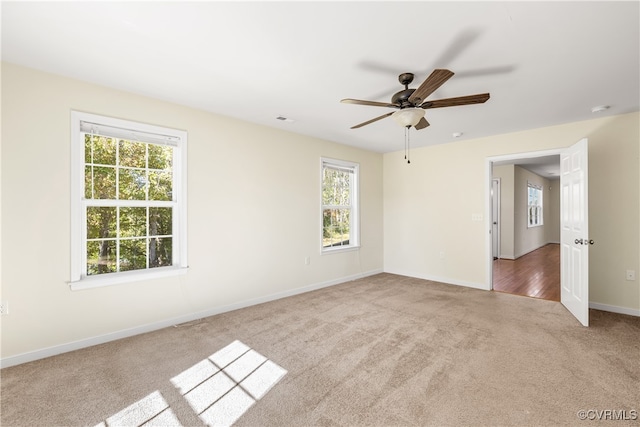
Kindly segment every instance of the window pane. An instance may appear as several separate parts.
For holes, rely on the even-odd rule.
[[[85,135],[85,159],[86,163],[90,163],[104,165],[116,165],[116,148],[114,139],[109,137],[94,135]],[[92,145],[87,145],[87,139],[92,139]],[[92,147],[93,153],[91,150]]]
[[[350,181],[351,175],[349,172],[337,170],[329,168],[324,168],[323,193],[323,204],[328,205],[350,205]]]
[[[147,208],[143,207],[124,207],[120,209],[119,221],[120,220],[120,237],[146,237],[147,233],[147,223],[146,225]]]
[[[149,208],[149,236],[168,235],[172,235],[172,208]]]
[[[151,169],[169,170],[172,169],[173,147],[150,144],[148,146],[148,152],[149,160],[148,167]]]
[[[162,238],[151,238],[149,241],[149,267],[152,268],[172,265],[172,237],[164,237]]]
[[[115,199],[116,191],[116,175],[114,167],[110,167],[94,166],[93,168],[89,167],[85,168],[85,175],[89,174],[85,178],[85,182],[90,181],[88,187],[85,191],[86,198],[101,199]],[[93,195],[91,191],[93,188]]]
[[[144,168],[146,167],[146,143],[124,140],[119,140],[119,165],[127,167]]]
[[[350,209],[325,209],[323,212],[323,247],[350,245]]]
[[[85,166],[84,177],[84,195],[85,199],[91,199],[92,197],[92,184],[93,180],[92,173],[92,167],[90,166]]]
[[[528,184],[528,226],[539,226],[543,224],[542,211],[543,197],[542,188],[538,188],[532,184]]]
[[[87,207],[87,239],[93,239],[116,238],[116,207]]]
[[[351,211],[348,209],[341,209],[340,211],[339,222],[340,238],[343,245],[345,244],[348,245],[350,236],[350,215]]]
[[[115,272],[116,270],[116,242],[113,240],[102,240],[100,241],[93,241],[87,242],[87,275],[92,275]]]
[[[124,271],[146,269],[146,238],[141,239],[130,239],[120,241],[120,271]]]
[[[333,170],[327,168],[323,168],[323,195],[322,193],[323,201],[323,205],[331,205],[334,198],[334,188],[331,184],[332,179],[331,178],[331,171]]]
[[[145,200],[146,198],[145,190],[146,182],[146,174],[145,170],[135,169],[119,169],[119,198],[122,200]]]
[[[84,149],[85,163],[88,164],[88,163],[92,163],[92,146],[91,135],[89,134],[85,134],[84,137]]]
[[[149,200],[164,201],[168,201],[172,200],[172,175],[171,171],[149,171]]]

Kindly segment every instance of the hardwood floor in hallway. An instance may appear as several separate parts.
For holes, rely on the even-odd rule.
[[[493,261],[493,290],[503,292],[555,301],[560,301],[560,244],[548,244],[515,260],[499,259]]]

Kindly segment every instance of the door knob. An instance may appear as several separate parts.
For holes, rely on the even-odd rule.
[[[586,245],[592,245],[595,243],[593,239],[588,240],[586,239],[575,239],[575,244]]]

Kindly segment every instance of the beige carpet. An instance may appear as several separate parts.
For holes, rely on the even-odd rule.
[[[379,275],[125,339],[1,370],[1,426],[53,426],[110,425],[142,401],[163,406],[164,415],[151,419],[148,425],[177,423],[187,426],[203,425],[209,419],[197,413],[182,384],[201,381],[190,377],[218,367],[209,366],[224,349],[240,345],[256,364],[270,361],[277,367],[271,383],[262,386],[263,393],[245,406],[235,424],[239,426],[263,426],[570,425],[640,425],[640,318],[591,310],[591,328],[583,328],[560,303],[448,285],[388,274]],[[237,391],[244,391],[242,382],[230,385]],[[584,411],[589,420],[581,421],[578,412]]]

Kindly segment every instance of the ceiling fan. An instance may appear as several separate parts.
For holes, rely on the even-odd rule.
[[[339,101],[343,103],[384,107],[397,109],[398,111],[388,113],[356,125],[350,129],[359,128],[385,118],[391,116],[401,125],[408,128],[412,126],[418,130],[428,127],[430,123],[423,117],[426,109],[484,103],[490,98],[491,94],[487,93],[429,101],[425,99],[455,74],[449,70],[443,69],[435,69],[417,89],[411,89],[407,86],[414,80],[414,73],[401,73],[397,80],[406,87],[392,96],[390,103],[362,100],[347,98]]]

